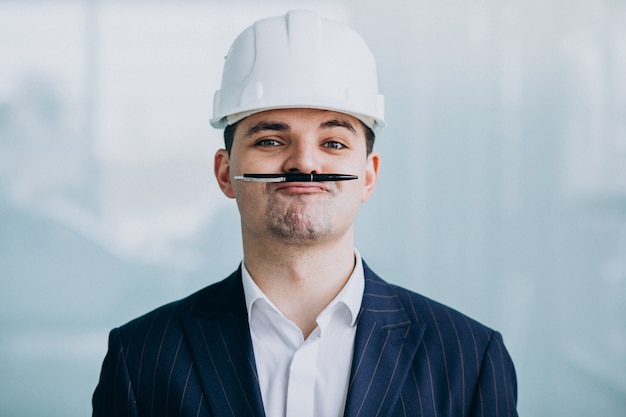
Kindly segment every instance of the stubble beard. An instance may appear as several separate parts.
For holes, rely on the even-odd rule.
[[[330,217],[327,212],[320,208],[311,207],[311,204],[303,198],[289,203],[282,201],[270,201],[266,209],[267,228],[270,234],[283,241],[292,244],[309,244],[322,241],[331,234],[332,229],[331,226]]]

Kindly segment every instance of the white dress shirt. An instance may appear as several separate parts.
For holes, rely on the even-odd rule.
[[[284,316],[256,285],[243,263],[242,276],[253,348],[266,417],[343,417],[347,394],[356,330],[356,323],[364,291],[364,275],[360,254],[355,250],[355,267],[351,276],[342,290],[335,298],[316,318],[317,326],[306,340],[298,326]]]

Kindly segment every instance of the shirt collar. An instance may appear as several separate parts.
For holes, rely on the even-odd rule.
[[[320,315],[340,302],[347,307],[351,314],[351,321],[350,325],[354,326],[358,317],[364,292],[365,283],[363,265],[361,256],[358,250],[354,249],[355,259],[355,266],[349,279],[340,292],[329,304]],[[263,300],[271,307],[282,315],[280,312],[255,283],[245,265],[245,260],[242,264],[242,281],[248,316],[250,319],[252,312],[252,306],[259,300]]]

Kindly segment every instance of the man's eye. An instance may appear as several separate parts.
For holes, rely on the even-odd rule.
[[[255,146],[265,147],[269,147],[280,146],[281,144],[278,140],[272,139],[261,139],[255,143]]]
[[[347,147],[342,143],[337,141],[336,141],[329,141],[324,143],[324,147],[331,149],[343,149]]]

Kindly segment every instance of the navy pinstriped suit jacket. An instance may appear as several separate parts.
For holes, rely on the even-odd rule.
[[[512,361],[503,344],[500,334],[447,307],[405,289],[385,283],[364,264],[366,282],[362,308],[359,316],[345,417],[373,417],[378,416],[505,417],[516,416],[516,378]],[[264,415],[248,324],[240,269],[229,277],[182,300],[166,305],[111,332],[108,352],[104,360],[100,380],[93,397],[93,415],[97,417],[148,416],[191,416],[240,417]]]

